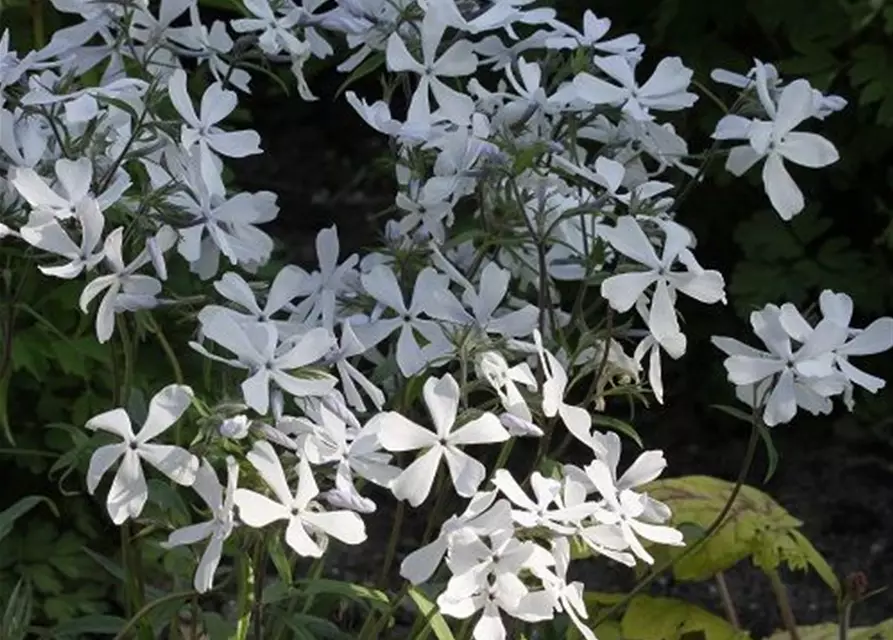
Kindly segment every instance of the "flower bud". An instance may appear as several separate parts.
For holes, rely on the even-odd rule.
[[[219,434],[225,438],[236,440],[243,440],[248,434],[250,426],[250,422],[246,415],[237,415],[222,422],[219,427]]]

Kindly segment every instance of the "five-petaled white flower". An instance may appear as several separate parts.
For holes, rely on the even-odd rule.
[[[800,123],[817,114],[812,86],[805,80],[796,80],[783,89],[776,105],[769,92],[765,67],[757,64],[756,81],[757,95],[770,120],[748,119],[738,115],[728,115],[718,122],[713,137],[720,140],[745,139],[750,143],[730,149],[725,168],[735,176],[741,176],[761,159],[765,158],[762,174],[763,185],[772,204],[782,219],[789,220],[805,208],[803,194],[784,166],[784,160],[810,168],[824,167],[837,161],[840,156],[831,142],[815,133],[793,131]]]
[[[347,544],[359,544],[366,539],[365,525],[358,515],[350,511],[324,511],[315,499],[320,493],[309,463],[305,457],[300,460],[297,467],[298,473],[297,487],[294,493],[290,489],[282,464],[272,445],[265,441],[257,441],[246,457],[275,495],[273,499],[250,489],[240,488],[236,490],[234,499],[240,519],[251,527],[260,528],[280,520],[286,521],[285,541],[299,556],[321,557],[325,548],[315,536],[322,534],[333,537]]]
[[[84,271],[89,271],[103,259],[104,253],[101,247],[97,248],[102,238],[102,231],[105,220],[96,201],[90,198],[84,198],[75,206],[75,216],[80,227],[80,243],[76,244],[59,222],[58,218],[48,211],[36,208],[29,218],[28,224],[20,229],[21,238],[35,247],[68,259],[67,263],[56,266],[38,266],[41,272],[47,275],[67,279],[75,278]]]
[[[96,319],[96,335],[100,342],[107,342],[113,333],[115,313],[125,310],[133,310],[154,307],[157,303],[156,296],[163,290],[159,279],[135,272],[153,260],[149,242],[130,264],[125,265],[123,257],[122,246],[124,228],[118,227],[107,236],[104,245],[104,258],[112,273],[96,277],[85,286],[79,298],[79,305],[83,313],[87,313],[92,300],[105,291],[98,308]],[[155,235],[155,245],[159,251],[163,252],[172,247],[176,240],[176,233],[169,227],[164,227]]]
[[[447,374],[439,379],[431,377],[424,383],[423,394],[435,431],[427,429],[394,412],[379,413],[373,420],[379,423],[379,439],[383,447],[392,452],[424,450],[423,454],[407,467],[391,484],[391,490],[397,499],[406,500],[415,508],[428,497],[441,460],[445,458],[454,487],[460,496],[471,497],[483,481],[486,473],[485,466],[461,450],[459,446],[503,442],[511,437],[494,414],[486,413],[454,430],[461,390],[454,378]]]
[[[198,145],[200,155],[201,175],[210,192],[221,196],[225,192],[215,152],[228,157],[238,158],[261,153],[259,136],[254,130],[234,131],[225,131],[216,125],[224,119],[236,108],[238,100],[235,92],[224,89],[220,82],[214,82],[206,90],[201,100],[200,111],[197,115],[187,90],[186,72],[178,68],[170,77],[168,88],[170,98],[176,110],[184,122],[181,129],[180,143],[187,153],[193,146]]]
[[[141,465],[141,461],[148,463],[178,484],[189,486],[194,482],[199,468],[199,460],[188,451],[177,446],[156,444],[149,442],[168,429],[181,417],[192,401],[193,393],[189,387],[181,385],[169,385],[161,390],[151,399],[146,417],[138,433],[134,434],[130,418],[124,408],[117,408],[94,417],[85,424],[88,429],[105,431],[121,437],[122,442],[102,446],[95,450],[91,458],[87,475],[87,487],[90,494],[94,493],[102,477],[117,460],[121,461],[107,497],[107,508],[112,521],[117,525],[139,516],[148,497],[148,489]]]
[[[223,544],[235,527],[234,504],[234,497],[238,482],[239,468],[235,460],[231,455],[226,458],[227,484],[225,488],[221,485],[216,472],[207,460],[203,460],[197,472],[192,487],[211,511],[211,520],[186,526],[171,532],[166,542],[162,543],[162,547],[169,548],[193,544],[203,540],[209,540],[195,573],[193,584],[197,592],[204,593],[212,588],[214,575],[221,559]]]

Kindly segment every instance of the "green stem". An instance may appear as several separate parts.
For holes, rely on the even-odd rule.
[[[786,588],[783,583],[777,569],[769,569],[766,572],[770,580],[771,586],[777,602],[780,615],[791,640],[799,640],[799,634],[797,628],[797,624],[791,607]]]
[[[172,347],[166,337],[161,327],[151,314],[150,312],[147,317],[150,328],[156,336],[170,364],[173,371],[175,380],[177,384],[184,384],[184,378],[181,366]]]
[[[733,628],[737,630],[741,628],[740,622],[738,618],[736,609],[726,580],[723,572],[719,571],[715,576],[718,591],[726,617]]]
[[[115,636],[114,640],[124,640],[129,632],[138,624],[139,624],[148,613],[156,607],[171,601],[182,599],[195,595],[195,591],[186,591],[165,595],[149,603],[142,607],[132,616],[121,630]]]
[[[843,605],[840,611],[838,630],[838,640],[848,640],[848,635],[851,622],[852,607],[854,603],[850,600]]]
[[[378,585],[382,588],[386,587],[390,570],[396,554],[396,550],[402,531],[402,527],[405,511],[405,502],[401,500],[398,502],[384,561],[378,581]]]
[[[263,591],[266,573],[267,560],[266,553],[266,541],[265,537],[261,537],[256,550],[256,554],[254,562],[255,566],[254,597],[254,611],[253,615],[254,623],[254,636],[255,640],[262,640],[263,634]]]
[[[751,431],[744,459],[734,486],[726,502],[720,512],[701,537],[677,556],[669,558],[655,567],[641,580],[634,587],[622,600],[609,608],[592,621],[592,629],[610,618],[628,604],[630,600],[646,588],[658,577],[677,562],[698,550],[724,523],[742,487],[753,462],[759,438],[759,406],[753,410]]]
[[[234,640],[247,640],[255,598],[254,579],[254,574],[250,558],[246,554],[241,554],[238,558],[237,566],[239,582],[239,587],[237,599],[237,608],[239,617],[237,623],[237,628]]]

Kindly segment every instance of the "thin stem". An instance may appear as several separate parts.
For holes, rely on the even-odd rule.
[[[402,531],[402,527],[405,511],[405,502],[401,500],[397,506],[391,533],[389,539],[385,557],[381,572],[378,581],[378,585],[383,588],[387,585],[388,575],[396,554],[396,550]]]
[[[251,559],[244,553],[239,555],[237,565],[239,585],[237,605],[239,617],[237,623],[237,628],[235,636],[235,640],[247,640],[255,598],[254,581],[254,574]]]
[[[848,640],[848,635],[851,622],[851,615],[854,602],[850,600],[845,603],[841,608],[839,617],[838,632],[838,640]]]
[[[262,614],[263,600],[263,591],[266,572],[266,537],[261,537],[258,543],[254,560],[255,570],[254,593],[254,611],[253,615],[254,625],[254,636],[255,640],[262,640],[263,636],[263,618]]]
[[[769,569],[767,572],[778,606],[784,625],[791,639],[792,640],[799,640],[799,634],[797,628],[797,624],[791,607],[786,588],[781,579],[779,572],[775,569]]]
[[[723,572],[719,571],[715,576],[715,579],[722,604],[726,617],[734,629],[739,630],[741,627],[733,599]]]
[[[628,592],[624,598],[609,608],[595,619],[592,624],[593,629],[604,622],[628,604],[631,599],[646,588],[659,576],[677,562],[698,550],[724,523],[743,485],[754,459],[759,437],[759,406],[753,410],[752,417],[753,421],[744,459],[734,486],[724,506],[702,536],[678,555],[666,560],[654,568]]]
[[[184,384],[184,378],[181,366],[172,347],[159,324],[150,313],[148,315],[150,328],[156,336],[170,364],[174,374],[175,381],[179,384]]]

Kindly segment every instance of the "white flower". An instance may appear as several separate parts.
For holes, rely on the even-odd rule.
[[[283,5],[289,9],[284,16],[277,16],[270,4],[265,0],[244,0],[244,5],[247,10],[256,17],[234,19],[230,23],[234,31],[238,33],[262,32],[258,39],[258,44],[261,50],[268,55],[273,56],[284,50],[292,54],[297,54],[302,52],[306,45],[299,40],[291,31],[297,24],[301,15],[293,4]]]
[[[585,590],[584,583],[577,581],[567,583],[567,573],[570,562],[570,543],[566,537],[557,537],[552,540],[552,553],[555,565],[554,572],[541,567],[535,567],[531,570],[539,577],[547,594],[552,598],[552,604],[556,611],[566,613],[584,640],[597,640],[595,633],[582,621],[588,618],[588,614],[583,596]]]
[[[547,528],[557,534],[568,535],[574,532],[577,524],[592,513],[595,503],[583,503],[567,507],[561,502],[562,483],[557,480],[545,477],[536,470],[530,477],[530,486],[535,498],[531,499],[507,470],[499,469],[493,475],[493,485],[517,507],[511,511],[513,519],[519,526],[530,529],[541,527]]]
[[[237,106],[238,98],[234,92],[223,89],[221,82],[214,82],[207,89],[202,97],[199,114],[196,114],[192,101],[187,91],[186,74],[182,69],[177,69],[171,76],[168,86],[169,96],[175,108],[185,123],[181,129],[181,145],[187,153],[193,146],[198,145],[200,156],[201,174],[210,192],[221,195],[225,192],[214,152],[229,157],[239,158],[254,154],[261,153],[258,134],[253,130],[237,131],[225,131],[216,125],[228,116]]]
[[[791,336],[782,324],[780,307],[769,304],[761,311],[752,312],[750,319],[754,332],[766,346],[769,351],[761,351],[731,338],[713,336],[712,343],[730,356],[724,362],[730,382],[741,387],[751,387],[769,380],[773,381],[771,392],[764,386],[759,389],[768,393],[768,397],[757,397],[757,403],[764,403],[763,420],[768,427],[788,422],[795,416],[798,406],[814,405],[814,401],[797,398],[804,392],[810,392],[825,398],[843,391],[843,382],[833,376],[833,348],[844,341],[848,329],[830,320],[821,321],[805,340],[804,344],[795,351],[791,342]]]
[[[313,425],[314,429],[305,442],[304,451],[311,464],[318,465],[334,462],[336,466],[335,475],[335,490],[340,500],[345,500],[354,506],[353,510],[368,513],[375,511],[376,505],[371,500],[360,495],[355,486],[353,474],[386,488],[400,473],[400,469],[390,464],[391,455],[380,451],[381,445],[374,429],[365,429],[357,433],[348,434],[346,422],[321,402],[318,411],[318,423]]]
[[[508,337],[522,337],[530,335],[535,325],[539,312],[533,305],[527,304],[520,309],[499,313],[499,307],[507,294],[512,275],[510,271],[502,268],[494,262],[491,262],[481,271],[477,291],[469,287],[464,290],[462,298],[464,303],[472,312],[469,322],[485,333],[492,333]]]
[[[523,396],[518,388],[519,383],[523,385],[531,392],[537,389],[536,380],[528,364],[523,362],[510,367],[504,357],[498,351],[487,351],[477,355],[475,359],[475,368],[477,375],[487,381],[496,391],[503,407],[510,413],[527,422],[532,422],[532,415]]]
[[[378,414],[380,441],[384,448],[393,452],[417,450],[424,450],[423,454],[405,469],[391,484],[391,490],[397,499],[406,500],[414,507],[419,506],[429,495],[440,461],[445,458],[454,487],[460,496],[471,497],[483,481],[486,473],[485,466],[458,448],[464,445],[498,443],[509,439],[509,435],[494,414],[486,413],[454,430],[460,395],[460,389],[454,378],[447,374],[440,378],[427,378],[423,388],[424,400],[435,429],[433,432],[394,412]]]
[[[89,158],[84,157],[74,161],[63,158],[56,161],[55,170],[60,193],[50,188],[47,184],[33,169],[25,167],[15,168],[11,173],[10,182],[33,209],[49,213],[61,219],[73,218],[78,204],[89,195],[93,171],[93,167]]]
[[[235,525],[233,509],[235,492],[237,487],[239,469],[234,457],[228,456],[226,460],[227,472],[227,484],[225,489],[221,486],[216,472],[207,460],[203,460],[197,472],[192,487],[198,494],[211,511],[211,519],[205,522],[191,525],[173,531],[162,545],[167,548],[193,544],[202,540],[209,540],[195,574],[193,583],[197,592],[204,593],[213,587],[213,578],[220,561],[224,541],[229,537]]]
[[[603,39],[610,28],[612,22],[607,18],[597,18],[593,12],[587,9],[583,16],[583,31],[579,32],[569,26],[562,23],[555,24],[558,33],[563,35],[550,36],[545,43],[545,47],[557,49],[576,49],[580,47],[590,47],[602,53],[620,55],[630,59],[636,59],[640,57],[645,48],[638,35],[629,34],[608,40]]]
[[[842,332],[827,333],[825,337],[836,340],[821,347],[832,354],[834,365],[849,383],[855,384],[874,394],[885,386],[885,380],[866,373],[849,362],[849,356],[877,354],[893,348],[893,318],[886,317],[876,320],[863,330],[850,328],[853,309],[852,299],[846,293],[836,293],[825,289],[820,295],[819,304],[824,319],[846,329]],[[805,343],[809,341],[815,330],[791,303],[782,305],[779,319],[788,334],[798,342]]]
[[[725,300],[723,276],[717,271],[700,269],[689,249],[693,238],[688,231],[676,223],[665,222],[660,225],[665,235],[662,254],[659,258],[649,239],[633,216],[623,216],[617,219],[616,226],[597,225],[598,232],[615,250],[645,266],[647,270],[623,273],[609,277],[601,283],[601,293],[614,309],[625,313],[640,300],[651,285],[655,286],[646,320],[651,334],[672,357],[679,358],[686,351],[686,339],[679,326],[674,305],[675,292],[680,291],[702,302],[709,304]],[[678,261],[688,268],[684,271],[672,271]]]
[[[640,456],[620,479],[616,479],[616,462],[612,460],[595,460],[585,468],[586,477],[604,501],[593,517],[603,524],[619,526],[623,538],[635,555],[647,563],[652,564],[654,560],[641,543],[639,537],[658,543],[677,546],[684,546],[682,533],[673,528],[655,523],[665,520],[667,513],[666,507],[645,495],[635,492],[632,488],[657,477],[666,465],[661,452],[647,452]]]
[[[350,290],[355,278],[355,268],[360,258],[353,253],[339,265],[338,261],[340,249],[337,227],[334,226],[320,230],[317,235],[315,245],[319,267],[319,270],[312,273],[307,284],[308,296],[293,308],[294,316],[308,324],[321,323],[323,327],[333,330],[335,322],[337,296]]]
[[[96,201],[90,198],[84,198],[76,205],[75,216],[80,227],[81,238],[79,244],[75,243],[53,214],[45,210],[35,209],[29,218],[29,223],[20,229],[21,238],[35,247],[68,259],[68,263],[49,267],[42,265],[37,266],[45,275],[68,279],[75,278],[84,271],[89,271],[104,258],[103,248],[96,249],[102,238],[102,231],[105,220]]]
[[[446,353],[448,345],[438,322],[420,316],[425,315],[444,315],[449,312],[438,313],[442,305],[438,304],[437,292],[446,288],[446,278],[429,267],[422,270],[417,277],[410,302],[407,306],[395,274],[389,265],[378,265],[369,272],[361,275],[363,289],[383,307],[396,312],[395,316],[377,319],[354,327],[360,342],[371,348],[399,329],[396,351],[396,360],[402,374],[407,377],[417,374],[430,362]],[[428,344],[421,346],[416,336],[416,332],[425,338]]]
[[[459,123],[468,118],[473,110],[473,103],[469,97],[449,87],[440,77],[452,78],[473,74],[477,68],[477,60],[471,42],[461,39],[454,41],[448,49],[438,56],[437,50],[443,38],[447,25],[442,9],[437,3],[430,3],[420,26],[422,60],[418,61],[410,53],[403,39],[395,31],[387,41],[386,57],[388,69],[392,71],[409,71],[421,77],[410,102],[407,120],[414,122],[427,122],[431,116],[431,110],[429,92],[433,94],[443,112],[451,119]]]
[[[400,575],[416,585],[424,583],[431,577],[447,551],[452,547],[453,540],[462,535],[470,533],[480,536],[488,536],[499,530],[511,531],[513,527],[509,502],[505,500],[497,500],[497,491],[477,492],[471,499],[464,512],[460,516],[452,515],[442,524],[438,536],[431,542],[407,555],[401,564]]]
[[[697,99],[697,95],[686,91],[693,75],[692,70],[684,66],[680,58],[676,57],[665,58],[659,63],[650,79],[640,86],[636,82],[634,74],[636,64],[625,57],[619,56],[597,57],[592,60],[599,69],[620,85],[612,84],[585,72],[579,74],[572,80],[581,99],[595,105],[608,104],[621,107],[623,111],[636,120],[652,120],[650,110],[678,111],[692,106]]]
[[[552,555],[532,541],[521,542],[514,538],[513,532],[502,530],[489,535],[490,545],[474,534],[457,535],[457,541],[451,549],[446,562],[453,573],[446,590],[437,598],[438,607],[446,615],[460,619],[468,618],[480,609],[481,615],[473,630],[474,640],[504,640],[507,635],[499,611],[504,611],[512,617],[531,622],[549,619],[554,615],[551,600],[545,591],[530,592],[518,575],[522,570],[545,567],[554,562]]]
[[[241,440],[248,436],[251,425],[251,421],[244,413],[225,420],[221,423],[218,430],[221,436],[235,440]]]
[[[147,415],[138,433],[134,435],[130,418],[124,409],[118,408],[93,417],[85,424],[88,429],[105,431],[121,437],[122,443],[100,446],[92,455],[87,475],[87,487],[90,494],[94,493],[102,477],[118,459],[122,459],[107,497],[107,508],[112,521],[117,525],[139,516],[148,497],[148,490],[140,462],[143,461],[154,467],[176,483],[188,486],[195,481],[200,461],[189,452],[177,446],[155,444],[150,442],[174,424],[190,405],[193,394],[189,387],[181,385],[171,385],[162,389],[151,399]]]
[[[320,360],[333,346],[334,340],[330,333],[322,328],[315,328],[292,340],[279,344],[277,329],[269,324],[244,325],[238,322],[228,314],[216,312],[207,313],[204,309],[199,315],[204,336],[236,355],[236,359],[229,359],[211,354],[204,346],[192,341],[190,346],[209,358],[240,368],[249,369],[249,376],[241,385],[246,404],[260,414],[266,414],[270,405],[270,383],[291,394],[300,397],[325,395],[333,389],[336,382],[335,377],[322,373],[315,373],[310,376],[298,377],[288,372],[308,366]]]
[[[534,340],[544,374],[545,380],[542,386],[542,410],[546,417],[554,417],[558,415],[569,432],[580,441],[589,444],[591,437],[590,431],[592,424],[592,417],[586,409],[565,402],[564,398],[569,381],[566,371],[557,358],[543,347],[541,334],[538,329],[534,331]]]
[[[308,461],[304,458],[299,461],[297,487],[293,495],[290,489],[281,462],[270,444],[264,441],[257,441],[246,457],[273,493],[275,500],[248,489],[240,488],[236,490],[234,499],[240,519],[251,527],[260,528],[280,520],[286,521],[285,541],[299,556],[321,557],[325,548],[313,537],[322,534],[333,537],[347,544],[355,545],[363,542],[366,538],[365,526],[361,518],[351,511],[323,511],[314,499],[318,496],[319,490]]]
[[[133,310],[153,307],[157,304],[156,297],[162,290],[162,285],[155,277],[135,273],[151,261],[152,257],[148,248],[144,248],[130,264],[125,265],[122,252],[123,228],[119,227],[112,231],[106,238],[104,246],[104,258],[113,273],[96,277],[85,286],[79,298],[79,305],[83,313],[87,313],[89,305],[93,299],[105,291],[104,295],[99,305],[96,318],[96,335],[100,342],[107,342],[113,333],[115,313],[125,310]],[[163,251],[172,247],[176,239],[176,235],[170,227],[163,227],[156,235],[157,246]]]
[[[789,220],[804,209],[805,203],[802,193],[784,166],[784,160],[812,168],[824,167],[837,161],[840,157],[833,144],[818,134],[793,131],[800,123],[816,114],[812,88],[807,80],[796,80],[783,89],[776,105],[766,87],[766,73],[757,71],[757,90],[760,100],[771,120],[751,120],[735,115],[725,116],[718,124],[713,137],[719,139],[747,139],[749,144],[731,148],[725,168],[736,176],[741,176],[761,159],[765,158],[762,174],[764,186],[772,204],[782,219]]]

